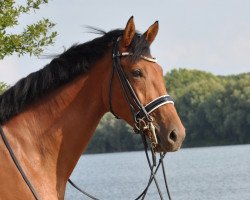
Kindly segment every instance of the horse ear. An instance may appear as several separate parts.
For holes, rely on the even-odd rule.
[[[133,16],[131,16],[127,23],[127,24],[122,37],[122,44],[124,47],[128,47],[130,45],[133,38],[135,34],[135,26],[133,18]]]
[[[157,20],[155,23],[151,25],[148,29],[143,35],[147,41],[148,41],[149,45],[150,46],[154,40],[157,34],[159,29],[159,24]]]

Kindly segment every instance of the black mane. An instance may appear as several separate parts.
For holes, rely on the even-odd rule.
[[[61,54],[57,56],[48,64],[43,68],[36,72],[32,73],[18,81],[14,86],[10,88],[1,95],[0,96],[0,124],[3,124],[15,115],[23,111],[25,107],[32,103],[37,99],[47,94],[53,90],[76,78],[79,75],[87,72],[94,63],[103,56],[111,46],[115,39],[122,35],[124,30],[117,29],[109,32],[105,32],[97,29],[92,29],[97,33],[102,34],[102,36],[85,43],[73,46]],[[144,37],[137,33],[136,33],[130,46],[129,49],[134,54],[130,58],[134,61],[138,60],[140,55],[145,55],[150,54],[148,44]]]

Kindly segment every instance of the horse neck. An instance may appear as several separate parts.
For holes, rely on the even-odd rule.
[[[103,59],[94,65],[88,73],[80,76],[70,83],[67,84],[30,106],[23,112],[18,115],[8,122],[4,127],[9,137],[14,149],[19,147],[23,155],[27,157],[30,163],[36,163],[38,170],[44,169],[49,174],[53,174],[57,185],[65,185],[67,180],[81,155],[84,149],[87,145],[98,123],[103,115],[107,110],[103,102],[103,95],[102,93],[104,82],[109,74],[105,68],[110,66],[110,61]],[[39,163],[42,167],[39,168]]]

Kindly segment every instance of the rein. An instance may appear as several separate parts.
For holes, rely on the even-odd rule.
[[[114,72],[116,72],[123,91],[123,93],[128,104],[134,121],[134,132],[141,135],[147,160],[150,170],[150,177],[148,183],[146,187],[143,191],[135,200],[144,199],[151,184],[154,181],[158,191],[160,199],[163,200],[163,196],[161,191],[157,180],[155,176],[160,166],[162,166],[162,169],[165,185],[169,200],[171,200],[166,177],[163,160],[165,156],[165,153],[160,153],[160,157],[157,165],[155,148],[158,143],[157,137],[153,123],[153,119],[150,115],[153,111],[162,106],[166,104],[174,104],[173,99],[168,95],[164,95],[157,98],[150,102],[145,106],[142,105],[134,90],[126,76],[122,65],[121,64],[121,57],[130,56],[134,54],[127,52],[119,53],[119,46],[120,36],[115,43],[112,50],[113,58],[113,64],[109,84],[109,104],[110,112],[118,118],[120,117],[114,113],[112,106],[112,83],[114,75]],[[14,163],[21,175],[26,184],[29,188],[35,200],[39,200],[38,196],[34,188],[25,173],[15,155],[5,135],[1,126],[0,127],[0,133],[3,141]],[[75,184],[69,179],[68,182],[74,187],[82,193],[90,198],[94,200],[100,200],[82,190]],[[156,63],[158,61],[154,58],[150,58],[142,55],[140,57],[148,62],[152,62]],[[149,148],[152,154],[152,159],[150,160],[148,153]],[[148,141],[145,134],[145,133],[147,131]]]
[[[21,166],[14,153],[5,135],[1,126],[0,127],[0,133],[3,141],[13,161],[21,175],[26,184],[29,188],[33,195],[35,199],[35,200],[39,200],[38,196],[36,192],[31,183],[27,177]]]

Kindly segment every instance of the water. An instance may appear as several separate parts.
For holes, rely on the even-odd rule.
[[[170,191],[173,200],[250,200],[250,145],[241,145],[237,146],[212,147],[204,148],[187,148],[174,153],[168,153],[165,158],[165,164]],[[81,158],[72,175],[70,178],[90,193],[103,200],[131,200],[138,196],[146,186],[149,176],[149,172],[147,163],[144,152],[131,152],[127,153],[118,153],[90,155],[85,155]],[[68,184],[65,200],[83,200],[88,198],[83,196]],[[155,200],[159,199],[156,188],[153,183],[146,199]],[[160,172],[158,178],[163,190],[164,182]],[[165,191],[164,190],[165,199],[168,199]]]

